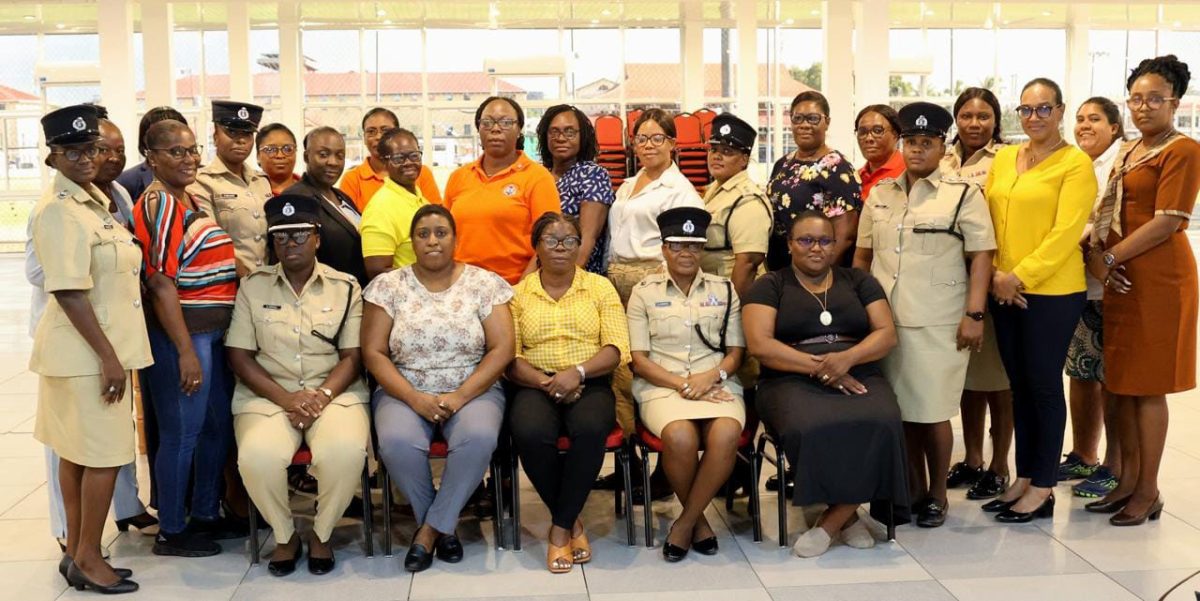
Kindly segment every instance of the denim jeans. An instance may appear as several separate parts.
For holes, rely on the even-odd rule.
[[[167,335],[154,328],[149,332],[154,364],[142,371],[143,381],[150,389],[149,399],[153,404],[157,419],[159,445],[154,463],[160,529],[167,534],[181,533],[186,526],[185,500],[190,479],[194,477],[190,507],[192,517],[209,520],[219,518],[219,504],[223,473],[228,451],[233,439],[231,407],[232,376],[227,367],[222,331],[191,334],[191,340],[204,375],[201,388],[190,396],[180,391],[178,351]]]

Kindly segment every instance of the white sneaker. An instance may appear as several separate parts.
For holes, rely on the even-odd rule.
[[[879,542],[888,542],[887,531],[887,527],[883,524],[872,517],[867,510],[860,507],[856,511],[859,521],[864,523],[866,529],[875,540]]]
[[[843,529],[840,534],[842,541],[848,546],[859,549],[869,549],[875,546],[876,540],[869,531],[864,519],[859,518],[852,524]]]
[[[801,535],[794,544],[792,548],[794,554],[799,557],[808,558],[819,556],[828,550],[832,543],[832,539],[825,529],[818,526],[814,526]]]

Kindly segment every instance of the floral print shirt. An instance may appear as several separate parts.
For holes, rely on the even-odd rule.
[[[611,179],[607,171],[595,162],[587,161],[580,161],[571,166],[557,181],[557,188],[560,198],[562,213],[579,218],[583,202],[598,202],[611,207],[615,200]],[[605,264],[608,230],[606,221],[604,230],[597,240],[585,268],[588,272],[603,275],[606,268]]]
[[[793,153],[783,157],[774,164],[767,188],[768,196],[773,208],[773,230],[768,252],[768,269],[777,269],[787,264],[787,233],[795,217],[808,210],[820,211],[831,219],[862,209],[861,181],[858,174],[848,159],[835,149],[816,160],[795,159]]]

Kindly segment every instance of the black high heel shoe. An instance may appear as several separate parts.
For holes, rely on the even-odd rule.
[[[1011,508],[1018,500],[1005,501],[997,499],[981,505],[981,509],[985,512],[992,513],[997,513],[1005,511]]]
[[[159,522],[156,518],[143,511],[142,514],[128,518],[120,519],[115,521],[115,525],[120,532],[127,532],[131,526],[140,531],[145,530],[153,526],[157,526]],[[156,532],[152,533],[143,532],[143,534],[150,535],[156,534]]]
[[[69,568],[73,565],[73,559],[69,556],[64,555],[59,564],[58,569],[60,574],[69,586],[71,583],[68,577]],[[132,576],[133,572],[131,569],[114,567],[113,570],[116,575],[124,579]]]
[[[1132,515],[1127,513],[1123,510],[1119,513],[1111,517],[1109,521],[1111,525],[1120,527],[1129,526],[1135,526],[1143,524],[1148,520],[1153,521],[1157,521],[1161,516],[1164,504],[1160,494],[1146,512],[1140,515]]]
[[[135,592],[140,588],[136,582],[122,578],[115,584],[108,586],[101,585],[92,581],[72,562],[68,569],[66,577],[69,585],[78,591],[82,591],[90,589],[102,594],[122,594]]]
[[[1088,503],[1084,506],[1085,510],[1092,513],[1105,514],[1111,514],[1120,512],[1128,503],[1132,497],[1132,494],[1122,498],[1110,501],[1103,499]]]
[[[1045,518],[1052,517],[1054,508],[1055,500],[1052,493],[1038,508],[1031,512],[1017,512],[1010,508],[996,515],[996,520],[1003,523],[1027,523],[1036,518]]]

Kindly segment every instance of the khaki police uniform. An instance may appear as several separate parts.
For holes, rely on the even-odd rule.
[[[627,311],[630,337],[630,351],[648,352],[650,360],[679,376],[716,369],[726,354],[709,348],[696,331],[697,324],[708,343],[719,347],[724,323],[726,347],[746,347],[742,328],[740,302],[728,278],[699,271],[689,293],[685,295],[667,274],[651,274],[632,290]],[[655,386],[640,377],[633,378],[632,391],[639,408],[641,422],[658,437],[671,421],[730,417],[745,425],[745,410],[742,384],[731,373],[724,386],[735,398],[733,402],[717,403],[685,399],[676,389]]]
[[[269,180],[246,166],[242,169],[248,179],[244,179],[229,170],[223,162],[219,159],[199,170],[196,181],[188,190],[195,198],[198,208],[215,218],[219,226],[229,234],[234,244],[238,273],[243,276],[267,264],[267,226],[263,204],[272,196]]]
[[[964,253],[995,250],[996,242],[987,202],[980,187],[966,180],[944,175],[938,170],[919,180],[909,190],[904,177],[883,180],[873,189],[860,218],[858,247],[873,249],[871,272],[887,293],[897,328],[899,344],[883,361],[883,369],[896,394],[904,422],[936,423],[950,419],[958,412],[970,351],[956,349],[957,329],[965,313],[969,279]]]
[[[108,200],[92,183],[82,187],[61,174],[56,174],[52,187],[43,194],[32,214],[32,243],[44,273],[45,292],[84,290],[99,324],[125,371],[147,367],[153,362],[143,314],[140,283],[142,254],[132,234],[108,212]],[[102,399],[101,361],[51,294],[46,310],[37,326],[29,369],[41,376],[34,436],[71,463],[91,467],[123,466],[135,459],[135,435],[131,405],[132,376],[126,381],[125,394],[118,403],[108,404]]]
[[[260,396],[239,380],[232,402],[239,468],[251,498],[274,530],[277,543],[289,542],[294,531],[288,500],[287,467],[302,441],[312,450],[312,475],[320,481],[317,515],[312,529],[322,541],[328,541],[334,527],[357,490],[369,442],[368,391],[361,377],[331,401],[315,421],[301,431],[292,427],[283,408]],[[280,386],[289,391],[320,388],[340,359],[338,350],[358,348],[362,308],[361,291],[354,277],[318,263],[300,295],[293,290],[279,264],[258,269],[242,280],[226,340],[227,347],[257,351],[256,360]],[[337,339],[337,347],[322,338]]]

